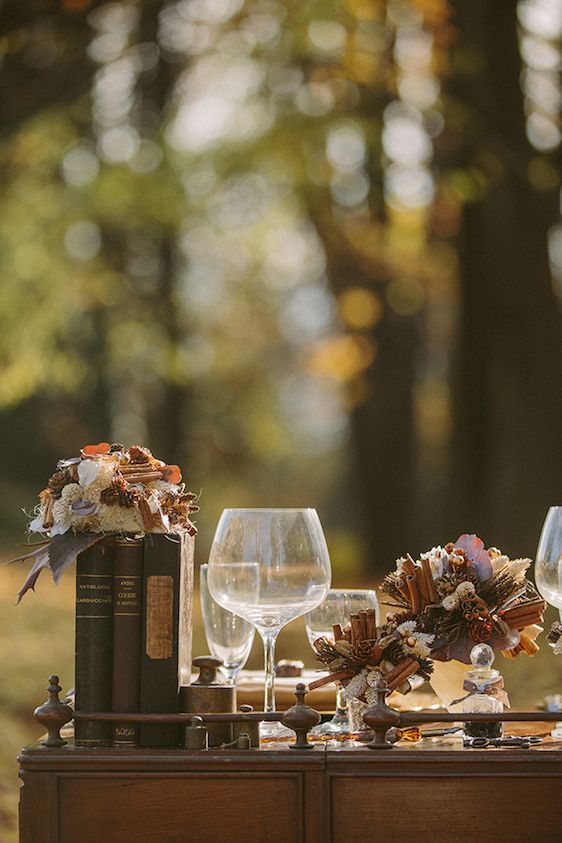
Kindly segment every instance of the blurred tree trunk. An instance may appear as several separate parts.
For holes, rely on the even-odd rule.
[[[413,515],[416,465],[413,396],[415,354],[420,340],[417,317],[400,316],[387,307],[384,317],[371,331],[376,345],[376,358],[365,374],[359,396],[351,396],[352,463],[346,485],[357,524],[365,543],[367,563],[370,572],[382,575],[390,568],[396,558],[415,546]],[[336,296],[349,287],[356,286],[374,290],[383,301],[389,279],[382,268],[366,267],[342,236],[331,210],[329,199],[322,195],[309,205],[309,211],[323,242],[327,257],[328,273],[333,291]]]
[[[532,151],[526,138],[520,79],[521,68],[516,29],[517,4],[508,0],[491,4],[483,0],[456,0],[457,22],[462,37],[452,56],[458,68],[458,95],[469,111],[473,163],[490,163],[493,175],[483,198],[466,205],[460,238],[461,314],[454,377],[454,467],[450,486],[451,524],[458,531],[478,531],[484,538],[514,553],[533,555],[546,507],[559,502],[560,482],[558,474],[562,459],[562,381],[560,308],[551,288],[546,243],[548,229],[558,218],[558,187],[540,191],[528,182],[528,163],[540,154]]]

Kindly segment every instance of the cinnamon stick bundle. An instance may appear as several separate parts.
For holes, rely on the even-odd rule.
[[[522,604],[504,612],[500,616],[508,625],[512,629],[521,629],[534,624],[542,620],[546,605],[543,601],[536,601],[533,603]]]

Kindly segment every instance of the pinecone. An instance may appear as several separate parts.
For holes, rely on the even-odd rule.
[[[136,505],[139,498],[139,491],[128,489],[125,480],[121,477],[116,477],[112,482],[111,486],[103,490],[100,495],[100,499],[103,504],[111,506],[117,504],[124,507],[130,508]]]
[[[485,643],[491,639],[493,630],[491,621],[481,619],[477,619],[468,624],[468,634],[471,639],[477,643]]]
[[[71,468],[65,468],[55,472],[48,481],[48,488],[53,498],[58,499],[61,497],[62,489],[68,484],[74,481],[75,477],[74,472],[69,469]]]
[[[374,641],[360,641],[353,646],[351,654],[351,659],[354,664],[363,666],[367,664],[373,650],[374,645]]]
[[[149,462],[152,455],[148,449],[141,446],[131,446],[129,449],[129,453],[130,463],[134,464],[147,463]]]

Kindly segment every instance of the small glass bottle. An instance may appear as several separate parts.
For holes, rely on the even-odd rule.
[[[491,668],[495,656],[491,647],[484,643],[473,646],[470,656],[473,669],[466,672],[465,676],[466,680],[482,689],[501,677],[499,671]],[[464,713],[502,713],[504,707],[502,702],[495,696],[485,693],[477,692],[472,694],[464,700],[463,709]],[[470,737],[483,737],[492,738],[501,737],[504,725],[500,722],[464,722],[463,728],[466,735]]]

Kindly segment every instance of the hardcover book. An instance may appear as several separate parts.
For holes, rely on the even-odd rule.
[[[75,678],[76,709],[85,712],[106,712],[111,710],[112,698],[113,601],[113,562],[112,541],[99,543],[79,554],[77,558],[76,589]],[[109,723],[85,721],[77,721],[75,725],[75,745],[94,746],[111,744],[111,728]]]
[[[190,675],[192,622],[191,613],[193,586],[193,561],[194,539],[186,533],[172,535],[148,534],[144,540],[143,584],[142,591],[144,605],[141,656],[140,710],[145,713],[176,713],[179,709],[179,694],[180,672],[182,684],[188,684],[185,679]],[[144,747],[172,747],[181,744],[181,727],[167,724],[142,724],[140,730],[140,745]]]
[[[143,540],[116,537],[114,547],[114,588],[113,611],[113,683],[112,710],[118,713],[139,711],[141,630],[142,626],[142,590]],[[134,724],[116,723],[113,727],[112,742],[114,746],[133,747],[138,745],[138,729]]]

